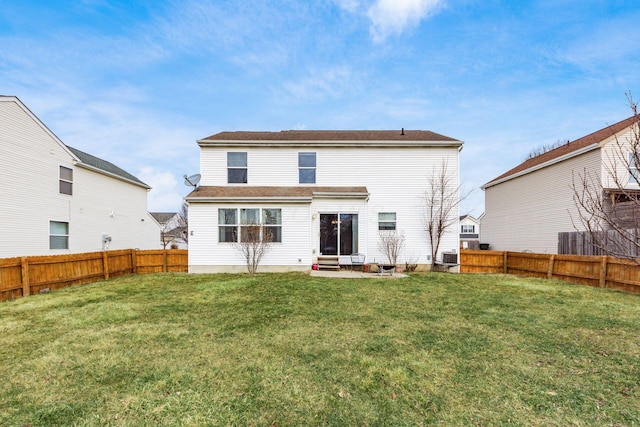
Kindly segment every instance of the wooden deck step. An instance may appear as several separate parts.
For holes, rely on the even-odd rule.
[[[340,270],[339,260],[337,256],[318,256],[318,268],[321,270]]]

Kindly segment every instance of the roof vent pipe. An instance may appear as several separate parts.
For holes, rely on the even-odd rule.
[[[401,135],[405,135],[404,130],[404,128],[402,128],[401,133]]]

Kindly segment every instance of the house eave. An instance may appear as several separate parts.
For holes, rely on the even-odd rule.
[[[522,176],[536,171],[572,158],[601,148],[600,143],[595,143],[578,150],[576,150],[548,161],[505,177],[501,179],[492,181],[481,186],[480,189],[485,190],[491,187]]]
[[[356,193],[334,192],[313,192],[313,198],[316,199],[359,199],[368,200],[370,193]]]
[[[355,147],[401,148],[430,147],[453,147],[458,148],[463,145],[463,141],[424,141],[416,140],[408,141],[386,140],[364,141],[355,140],[351,141],[344,140],[342,141],[318,141],[299,140],[275,141],[237,140],[214,140],[203,139],[196,141],[200,147],[272,147],[283,147],[285,148],[298,147],[334,148]]]
[[[305,196],[306,197],[201,197],[195,196],[186,197],[185,200],[190,203],[300,203],[307,204],[312,202],[313,198]]]

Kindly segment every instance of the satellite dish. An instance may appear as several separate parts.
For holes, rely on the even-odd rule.
[[[201,179],[201,175],[199,174],[195,174],[190,176],[185,175],[183,176],[184,180],[184,184],[187,186],[190,186],[194,188],[194,190],[197,190],[197,187]]]

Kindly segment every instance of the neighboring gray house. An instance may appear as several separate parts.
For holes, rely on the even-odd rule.
[[[623,207],[625,202],[619,198],[619,189],[614,185],[610,169],[627,182],[626,188],[633,191],[640,191],[637,181],[630,179],[629,171],[620,169],[621,162],[616,149],[617,141],[621,142],[625,157],[632,154],[629,144],[624,144],[638,128],[635,116],[626,119],[525,161],[482,186],[485,193],[485,212],[481,222],[481,242],[490,244],[490,248],[496,250],[521,251],[525,250],[540,253],[557,253],[559,232],[583,231],[574,198],[572,183],[586,173],[600,181],[604,190],[603,197],[612,204],[612,209]]]
[[[127,248],[156,249],[159,235],[158,223],[147,213],[147,194],[151,187],[112,163],[66,145],[33,114],[16,96],[0,96],[0,179],[3,187],[0,198],[0,258],[22,256],[63,254]]]

